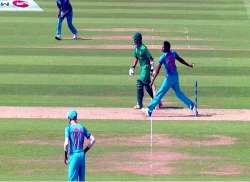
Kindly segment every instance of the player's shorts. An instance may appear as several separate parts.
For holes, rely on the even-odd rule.
[[[85,156],[84,152],[76,152],[78,153],[73,153],[70,157],[68,165],[68,181],[85,181]]]

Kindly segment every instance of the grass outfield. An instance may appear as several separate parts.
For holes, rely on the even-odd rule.
[[[194,80],[198,80],[199,86],[199,102],[201,107],[218,108],[250,108],[249,101],[250,84],[249,73],[250,66],[248,57],[250,52],[249,39],[249,17],[250,7],[247,1],[230,0],[202,1],[198,0],[190,1],[177,0],[173,1],[158,0],[153,2],[145,0],[141,0],[134,3],[125,0],[119,1],[85,1],[71,0],[74,8],[74,24],[79,30],[79,35],[84,36],[87,40],[64,40],[59,42],[54,39],[56,20],[56,7],[54,1],[45,0],[36,2],[43,8],[45,12],[0,12],[1,33],[0,42],[0,105],[37,106],[88,106],[119,107],[131,107],[135,102],[135,85],[136,77],[131,79],[127,77],[128,68],[133,59],[131,50],[103,50],[64,48],[51,49],[50,46],[83,45],[132,45],[132,40],[114,40],[88,39],[88,37],[103,36],[132,36],[134,28],[141,29],[144,36],[159,36],[161,38],[145,40],[146,45],[156,44],[160,45],[164,39],[169,39],[174,46],[199,47],[204,47],[208,50],[193,50],[177,49],[180,54],[190,62],[196,63],[195,69],[191,71],[179,64],[179,70],[181,77],[181,85],[184,91],[188,96],[192,97],[193,93]],[[173,105],[182,106],[171,91],[166,102]],[[63,29],[63,37],[71,37],[65,23]],[[151,50],[156,61],[160,55],[160,50]],[[163,78],[163,72],[157,81],[159,87]]]
[[[91,120],[83,122],[94,135],[97,141],[95,146],[88,154],[87,161],[87,180],[94,181],[108,181],[113,180],[120,181],[131,180],[129,181],[174,180],[185,180],[198,181],[211,180],[234,181],[249,180],[250,176],[250,165],[249,150],[246,146],[250,146],[249,124],[242,122],[197,122],[177,121],[173,122],[157,121],[153,122],[153,149],[154,161],[152,162],[147,158],[143,159],[132,156],[140,152],[141,155],[150,153],[150,126],[148,122],[142,121],[107,121]],[[63,132],[66,125],[66,121],[60,120],[48,120],[12,119],[8,120],[0,119],[0,125],[2,138],[0,142],[1,161],[0,168],[1,169],[0,178],[2,180],[38,181],[43,180],[62,181],[66,179],[66,170],[63,163]],[[159,164],[163,160],[163,165],[176,170],[172,174],[150,175],[150,169],[146,175],[124,170],[122,167],[134,167],[139,165],[141,169],[148,169],[152,163],[155,172],[160,170]],[[222,143],[211,136],[218,136],[226,138],[233,138],[234,143],[226,142]],[[172,160],[168,161],[167,157],[163,158],[156,158],[165,153],[170,154],[175,154]],[[187,157],[177,160],[179,154]],[[223,169],[227,164],[231,169]],[[216,176],[211,172],[218,170]],[[128,158],[119,158],[119,156],[125,156]],[[168,138],[160,137],[165,135]]]
[[[195,64],[195,69],[191,71],[178,63],[181,85],[184,92],[193,99],[194,81],[198,80],[199,90],[198,101],[201,108],[250,108],[250,57],[249,31],[250,25],[250,3],[246,0],[139,0],[135,2],[127,0],[71,0],[74,10],[74,24],[83,40],[73,41],[65,23],[63,27],[63,37],[68,40],[54,41],[56,25],[56,1],[46,0],[35,0],[45,10],[41,12],[0,12],[0,106],[63,106],[74,107],[78,106],[103,107],[132,107],[135,103],[135,83],[137,77],[128,78],[128,69],[133,60],[132,50],[123,50],[83,49],[78,47],[89,45],[132,45],[132,40],[123,37],[131,37],[137,29],[145,36],[145,45],[161,45],[163,40],[168,39],[180,54],[189,62]],[[150,159],[150,126],[148,122],[90,120],[84,122],[97,139],[96,147],[88,154],[87,181],[153,181],[157,180],[168,181],[238,181],[250,179],[249,136],[250,125],[246,122],[222,121],[218,122],[202,121],[156,121],[153,125],[153,149],[154,159]],[[0,119],[0,172],[0,181],[36,181],[42,180],[62,181],[66,179],[67,171],[63,163],[63,133],[66,122],[61,120]],[[183,106],[175,97],[172,91],[164,102],[169,106]],[[156,61],[161,54],[160,50],[152,49],[151,51]],[[165,75],[162,71],[156,82],[158,87]],[[120,38],[103,40],[112,36],[121,36]],[[146,97],[146,103],[150,98]]]

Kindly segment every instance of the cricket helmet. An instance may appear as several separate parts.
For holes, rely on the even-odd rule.
[[[133,39],[134,41],[138,40],[141,41],[142,39],[142,34],[140,32],[136,32],[135,34],[134,32]]]
[[[68,119],[71,120],[76,120],[77,119],[77,115],[78,115],[76,111],[72,109],[72,110],[69,111],[67,115]]]

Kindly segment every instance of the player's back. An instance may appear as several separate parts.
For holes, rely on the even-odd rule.
[[[78,123],[79,124],[71,125],[67,126],[65,132],[66,132],[66,136],[68,135],[69,141],[69,153],[71,154],[77,152],[81,152],[83,151],[84,143],[84,136],[86,136],[87,131],[82,125]],[[68,134],[67,133],[68,131]]]

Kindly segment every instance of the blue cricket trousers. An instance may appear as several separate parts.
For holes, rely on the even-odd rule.
[[[73,153],[70,157],[68,165],[68,181],[85,181],[85,156],[84,152],[75,152],[77,153]]]
[[[176,75],[168,75],[167,78],[165,78],[162,84],[154,98],[153,98],[148,106],[149,110],[152,111],[155,109],[155,108],[160,102],[162,98],[168,91],[171,87],[173,89],[178,99],[179,99],[188,107],[192,106],[194,104],[192,100],[191,100],[186,96],[185,95],[180,89],[179,82],[179,78],[178,74]]]
[[[73,10],[72,10],[68,12],[67,15],[66,14],[68,28],[69,28],[72,34],[76,34],[77,32],[76,28],[74,27],[72,23],[73,15]],[[57,35],[61,35],[62,25],[62,21],[63,23],[64,18],[62,18],[58,17],[57,24],[56,36]],[[63,12],[61,12],[61,16],[63,16]]]

